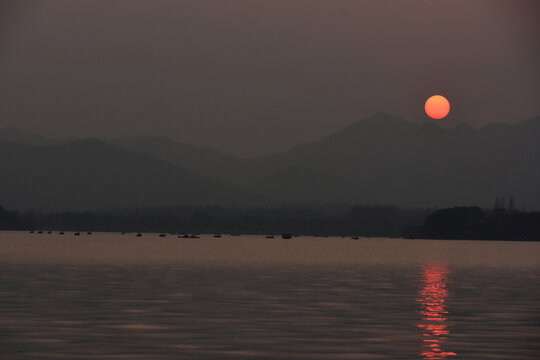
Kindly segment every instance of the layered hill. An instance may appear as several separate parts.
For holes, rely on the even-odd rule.
[[[252,204],[255,198],[243,190],[219,180],[192,173],[178,166],[148,155],[128,151],[98,140],[87,139],[64,144],[40,147],[0,141],[0,162],[2,169],[0,180],[0,203],[5,207],[11,209],[61,210],[80,209],[107,209],[117,207],[134,207],[176,205],[245,205]]]
[[[513,197],[526,208],[540,208],[540,117],[532,118],[513,125],[493,124],[477,129],[467,125],[461,125],[447,130],[431,123],[413,124],[386,113],[379,113],[318,141],[298,146],[287,152],[264,158],[244,159],[228,156],[212,149],[202,149],[165,139],[125,139],[115,143],[131,150],[152,154],[199,173],[213,176],[244,187],[283,203],[358,202],[369,204],[392,204],[411,207],[439,207],[475,204],[490,207],[497,197]]]
[[[78,208],[170,204],[256,204],[341,203],[388,204],[406,207],[444,207],[470,205],[492,206],[497,197],[514,198],[517,204],[528,209],[540,209],[540,116],[511,125],[493,124],[478,129],[465,125],[446,130],[432,123],[414,124],[385,113],[379,113],[318,141],[298,146],[284,153],[262,158],[240,158],[229,156],[211,148],[201,148],[160,137],[114,139],[108,144],[93,139],[58,145],[26,146],[3,142],[0,157],[4,171],[0,183],[4,189],[0,203],[9,208],[10,204],[25,207],[74,206]]]
[[[540,208],[540,117],[512,125],[493,124],[479,129],[464,125],[448,130],[429,123],[422,125],[409,123],[390,115],[381,113],[314,143],[299,146],[286,153],[274,157],[273,161],[282,169],[299,166],[324,174],[322,178],[333,177],[342,179],[337,185],[344,196],[336,201],[347,199],[367,203],[381,203],[420,207],[441,207],[467,204],[492,205],[497,196],[516,198],[521,205]],[[255,188],[272,188],[276,196],[284,187],[268,176],[251,186]],[[298,186],[295,192],[283,196],[304,196]],[[301,177],[290,176],[289,184],[301,182]],[[327,196],[324,191],[319,196]]]

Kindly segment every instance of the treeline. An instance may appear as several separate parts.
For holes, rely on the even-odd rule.
[[[540,240],[540,212],[525,212],[516,210],[511,206],[484,210],[478,207],[459,207],[436,210],[423,210],[403,209],[391,206],[365,206],[357,205],[352,207],[344,206],[314,206],[242,209],[238,208],[212,207],[172,207],[129,209],[101,212],[95,211],[48,213],[18,213],[7,211],[0,207],[0,230],[100,231],[115,232],[143,232],[245,234],[273,234],[290,233],[300,235],[333,236],[369,236],[438,239],[505,240]]]
[[[524,212],[515,210],[511,205],[509,208],[495,207],[495,209],[487,211],[477,207],[458,207],[438,210],[431,214],[427,217],[423,226],[417,230],[417,234],[411,234],[417,237],[436,239],[466,239],[489,240],[505,240],[536,241],[540,241],[540,212]]]
[[[288,233],[301,235],[340,236],[401,236],[405,228],[418,227],[429,212],[425,210],[410,210],[389,206],[361,206],[295,206],[271,208],[253,208],[249,209],[218,207],[172,207],[128,209],[103,212],[91,211],[78,211],[54,213],[30,213],[18,214],[4,211],[0,213],[0,229],[9,230],[93,231],[129,232],[208,233],[233,234],[275,234]]]

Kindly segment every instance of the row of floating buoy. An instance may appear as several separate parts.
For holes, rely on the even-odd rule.
[[[200,236],[196,234],[185,234],[181,235],[177,235],[177,238],[189,238],[191,239],[200,238]]]
[[[200,234],[184,234],[170,233],[170,235],[177,235],[177,238],[190,239],[196,239],[200,238]],[[290,233],[283,233],[281,236],[282,239],[290,239],[293,237],[299,237],[299,235],[294,235]],[[28,233],[35,234],[33,233],[42,234],[46,233],[49,234],[53,234],[53,231],[46,231],[42,230],[36,231],[32,230]],[[266,235],[265,238],[268,239],[273,239],[276,237],[273,235]],[[165,233],[159,233],[158,236],[161,237],[165,237],[168,235]],[[214,234],[213,237],[216,238],[220,238],[223,236],[220,234]],[[73,235],[76,236],[80,236],[82,232],[74,232]],[[352,236],[351,239],[354,240],[359,240],[359,236]],[[138,232],[135,236],[138,237],[142,237],[142,233]],[[59,231],[58,234],[63,235],[66,233],[63,231]],[[88,235],[92,235],[91,230],[85,233]],[[229,234],[232,236],[240,236],[240,234]],[[126,232],[121,232],[122,236],[128,233]],[[323,235],[323,237],[328,237],[327,235]]]
[[[199,234],[179,234],[178,233],[177,238],[200,238]],[[158,236],[159,237],[163,238],[167,236],[167,234],[165,233],[159,233]],[[142,233],[136,233],[136,237],[142,237]],[[216,237],[220,237],[222,236],[217,234],[213,236]],[[128,234],[125,232],[120,233],[123,235]],[[172,233],[169,235],[176,235],[176,233]]]
[[[43,233],[49,234],[53,234],[53,231],[41,231],[43,230],[37,231],[32,230],[28,232],[31,234],[35,234],[33,233],[40,234],[45,234]],[[78,236],[82,235],[81,234],[81,232],[74,232],[73,235]],[[64,235],[65,233],[64,231],[60,231],[59,230],[58,235]],[[87,235],[92,235],[92,232],[86,232]]]

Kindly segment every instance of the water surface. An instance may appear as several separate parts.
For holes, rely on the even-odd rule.
[[[138,238],[131,234],[55,235],[0,232],[0,354],[2,359],[451,359],[538,359],[540,338],[539,243],[441,241],[389,239],[297,238],[286,240],[251,236],[193,239],[159,238],[155,233]]]

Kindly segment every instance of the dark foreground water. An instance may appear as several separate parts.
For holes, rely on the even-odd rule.
[[[106,235],[89,249],[78,251],[88,239],[45,240],[4,233],[0,239],[0,260],[0,359],[459,359],[540,359],[540,271],[534,259],[538,259],[538,244],[506,243],[435,242],[382,239],[316,239],[268,240],[254,237],[190,240],[120,238],[116,235]],[[148,255],[148,262],[134,256],[147,243],[166,248],[168,256],[180,245],[183,253],[171,258]],[[115,264],[111,242],[132,241],[131,256],[118,255]],[[23,250],[8,246],[7,237],[18,238],[27,250],[28,260]],[[249,246],[264,247],[266,255],[255,252]],[[364,263],[354,263],[353,249],[361,250],[356,257]],[[31,252],[41,247],[44,254],[41,258]],[[332,260],[324,262],[316,256],[319,252]],[[475,267],[473,256],[485,255]],[[302,251],[309,244],[320,252]],[[228,261],[218,262],[219,254]],[[306,253],[318,261],[310,262]],[[396,255],[392,248],[398,248],[401,253]],[[348,249],[342,252],[335,247]]]

